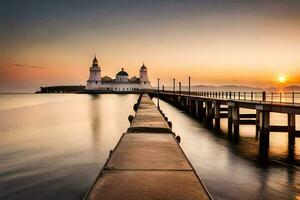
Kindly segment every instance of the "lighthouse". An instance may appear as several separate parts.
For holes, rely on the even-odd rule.
[[[147,72],[147,68],[144,64],[144,62],[140,69],[140,83],[142,88],[146,88],[151,87],[150,82],[148,78]]]
[[[89,69],[90,73],[89,75],[89,79],[87,81],[86,89],[89,90],[93,90],[98,89],[101,85],[101,69],[99,65],[98,66],[98,61],[96,57],[96,55],[93,60],[92,65]]]

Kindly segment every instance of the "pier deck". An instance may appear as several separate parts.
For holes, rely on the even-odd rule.
[[[91,200],[110,200],[114,199],[123,200],[142,200],[164,199],[181,200],[212,199],[200,180],[175,138],[175,134],[171,130],[162,114],[158,110],[148,95],[143,95],[140,102],[139,107],[127,133],[124,133],[99,175],[95,183],[87,195],[86,199]]]

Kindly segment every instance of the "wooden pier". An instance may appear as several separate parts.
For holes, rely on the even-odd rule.
[[[189,200],[212,199],[210,195],[196,173],[194,169],[182,150],[179,144],[180,139],[176,138],[171,129],[172,124],[168,120],[164,113],[158,109],[148,95],[146,93],[139,98],[138,103],[133,106],[136,111],[135,117],[129,115],[130,126],[127,132],[123,134],[116,147],[110,154],[109,158],[101,171],[94,184],[89,191],[84,199],[91,200],[152,200],[156,199]]]
[[[206,124],[208,128],[213,128],[215,132],[220,132],[220,122],[221,118],[227,118],[228,123],[227,127],[229,138],[235,139],[239,139],[239,127],[242,125],[252,125],[256,126],[255,136],[259,141],[259,149],[258,154],[262,161],[268,161],[269,140],[270,132],[280,133],[285,132],[288,134],[288,150],[289,154],[288,156],[289,160],[293,161],[295,156],[294,154],[295,150],[295,138],[300,137],[300,131],[296,130],[296,115],[300,115],[300,104],[294,102],[294,98],[291,103],[275,102],[271,101],[267,101],[266,96],[267,98],[266,92],[261,92],[261,99],[254,99],[254,93],[250,93],[250,99],[247,99],[245,93],[217,92],[203,92],[169,91],[165,91],[153,90],[150,95],[158,97],[175,106],[186,111],[188,113]],[[288,119],[287,121],[287,125],[283,126],[275,126],[270,123],[270,112],[286,114]],[[240,114],[240,108],[250,109],[256,112],[253,113]]]

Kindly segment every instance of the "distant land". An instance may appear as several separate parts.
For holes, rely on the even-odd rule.
[[[290,85],[292,86],[285,87],[284,90],[285,91],[300,91],[300,86],[294,85]]]

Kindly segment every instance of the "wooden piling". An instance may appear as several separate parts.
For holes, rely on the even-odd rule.
[[[199,103],[196,99],[195,101],[195,115],[198,120],[199,117]]]
[[[268,110],[264,110],[264,107],[262,106],[263,109],[259,111],[259,126],[260,124],[259,133],[259,154],[260,158],[264,161],[267,161],[268,159],[269,142],[270,130],[270,113]]]
[[[205,113],[203,105],[203,101],[197,101],[198,103],[198,119],[202,121],[204,119]]]
[[[189,114],[193,116],[194,114],[193,104],[193,100],[191,99],[189,99]]]
[[[235,106],[232,107],[232,113],[233,121],[234,131],[233,129],[234,138],[238,138],[239,136],[239,128],[240,116],[239,116],[240,114],[239,107],[235,105]]]
[[[215,101],[214,104],[214,111],[215,127],[215,132],[220,132],[220,116],[221,118],[220,113],[220,103],[219,101]]]
[[[260,115],[259,110],[256,110],[256,131],[255,136],[257,140],[259,136],[260,123],[259,122]]]
[[[296,132],[295,125],[296,125],[295,114],[288,114],[288,146],[289,160],[294,160],[295,144],[295,130]]]
[[[232,110],[232,106],[228,106],[228,117],[227,115],[228,121],[228,134],[230,138],[232,135],[232,122],[233,124],[232,112],[233,108]]]
[[[213,122],[213,113],[212,102],[206,101],[205,104],[205,120],[207,127],[212,128]]]

